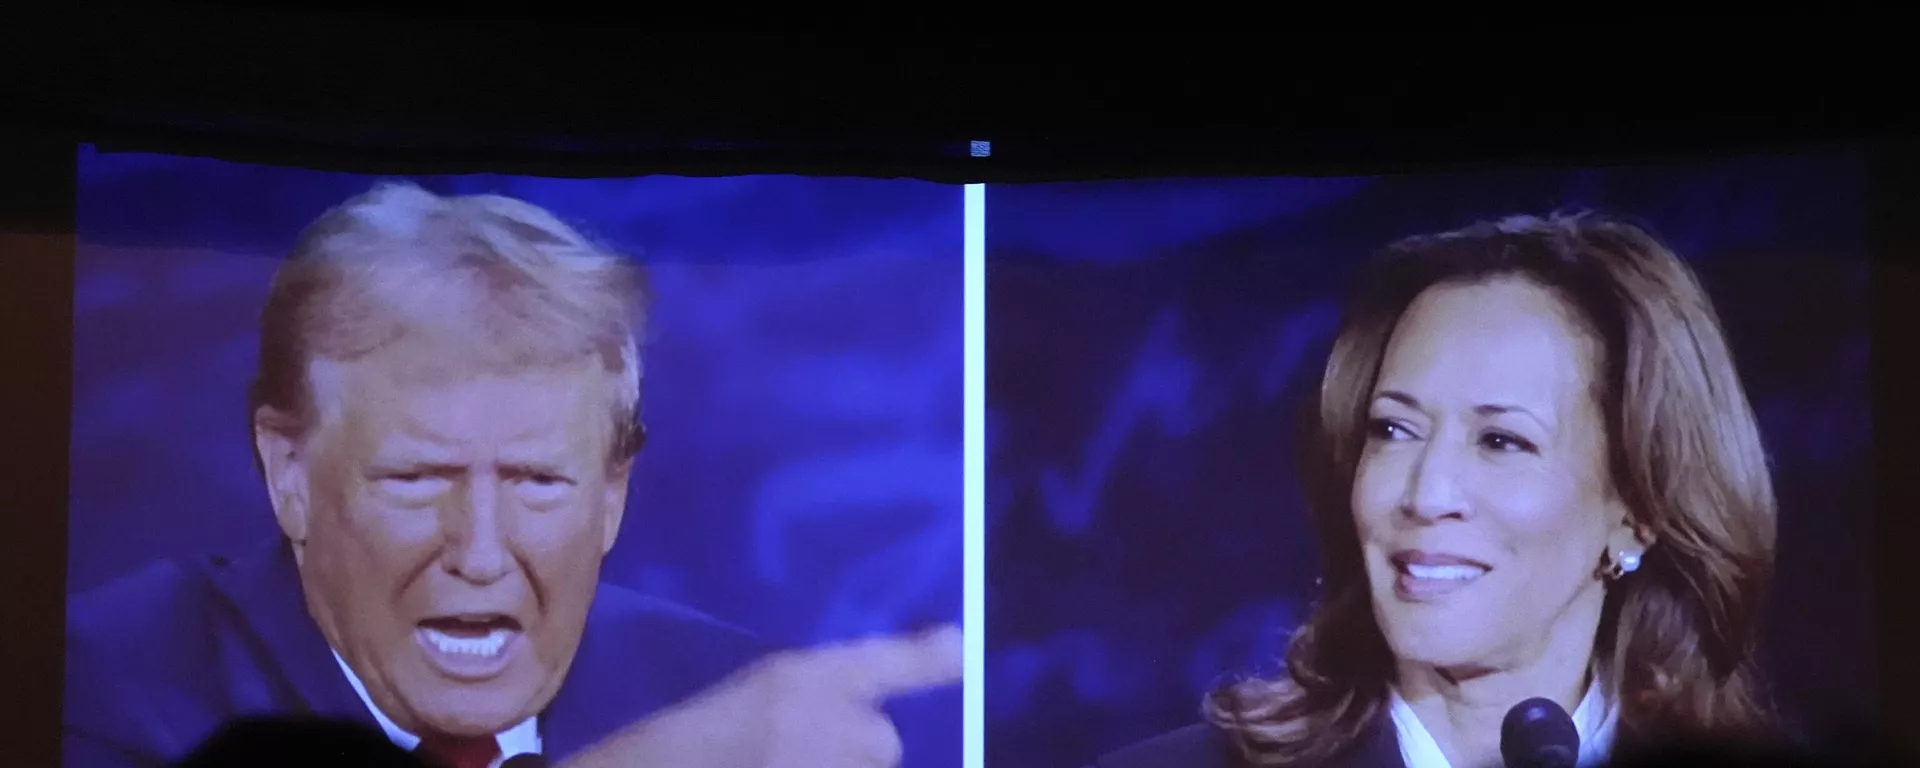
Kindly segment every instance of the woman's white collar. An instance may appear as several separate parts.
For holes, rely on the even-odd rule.
[[[1589,688],[1571,716],[1580,738],[1580,767],[1587,768],[1604,765],[1611,752],[1618,713],[1614,700],[1604,692],[1597,678]],[[1436,741],[1414,711],[1397,690],[1390,690],[1390,714],[1396,729],[1402,758],[1408,768],[1453,768]]]

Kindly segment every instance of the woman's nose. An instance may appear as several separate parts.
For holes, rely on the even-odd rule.
[[[1430,522],[1452,517],[1465,517],[1469,512],[1459,478],[1459,458],[1437,442],[1429,442],[1424,448],[1409,477],[1403,504],[1405,512],[1413,518]]]

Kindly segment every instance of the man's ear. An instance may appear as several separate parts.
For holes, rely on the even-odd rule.
[[[616,540],[623,521],[631,474],[631,460],[616,463],[609,473],[600,512],[603,516],[603,555],[610,551]]]
[[[306,442],[291,415],[269,406],[263,406],[254,413],[253,426],[255,446],[278,524],[283,532],[298,548],[304,544],[309,527],[310,495]]]

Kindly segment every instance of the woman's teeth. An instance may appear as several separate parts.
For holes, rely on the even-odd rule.
[[[1465,565],[1425,565],[1407,564],[1402,566],[1410,576],[1420,579],[1467,581],[1477,578],[1485,573],[1484,569],[1475,566]]]

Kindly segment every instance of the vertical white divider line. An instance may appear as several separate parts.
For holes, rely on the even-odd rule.
[[[985,489],[986,327],[985,184],[964,185],[963,226],[964,306],[963,453],[964,576],[963,601],[964,652],[963,701],[963,768],[984,768],[984,697],[985,647],[986,538]]]

